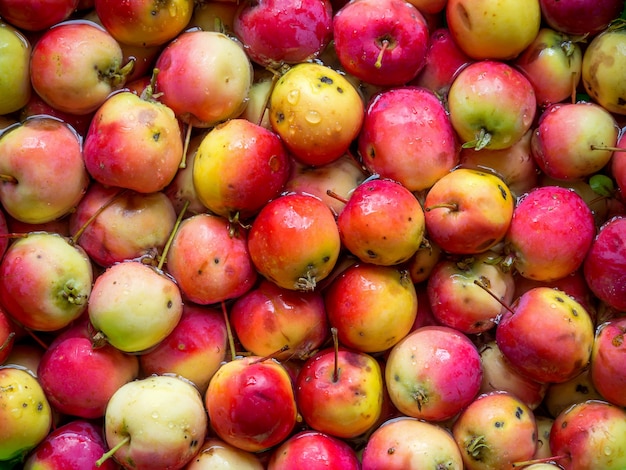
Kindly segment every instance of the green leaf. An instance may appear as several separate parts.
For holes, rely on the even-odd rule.
[[[597,174],[592,176],[589,180],[589,184],[595,193],[601,196],[610,197],[612,196],[615,190],[615,186],[613,180],[609,177],[605,175]]]

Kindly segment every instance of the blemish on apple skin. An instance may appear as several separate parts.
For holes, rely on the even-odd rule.
[[[515,414],[516,418],[521,419],[522,416],[524,412],[520,407],[517,407]]]
[[[325,76],[322,76],[320,79],[320,80],[322,83],[330,85],[333,84],[334,81],[329,77]]]

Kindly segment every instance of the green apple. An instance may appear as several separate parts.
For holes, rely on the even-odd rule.
[[[29,70],[29,65],[31,50],[31,46],[27,38],[15,28],[0,21],[0,115],[8,114],[17,111],[27,103],[31,95],[31,88]]]

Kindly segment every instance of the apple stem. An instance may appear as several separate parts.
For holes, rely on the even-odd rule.
[[[158,264],[157,268],[160,272],[167,257],[167,254],[172,243],[175,235],[184,217],[184,215],[189,205],[189,200],[186,200],[178,216],[174,226],[171,232],[165,245]]]
[[[145,87],[140,96],[141,99],[145,101],[153,101],[158,96],[154,93],[156,88],[156,80],[157,76],[160,71],[158,68],[154,68],[152,72],[151,78],[149,84]]]
[[[235,360],[237,355],[235,345],[234,338],[225,302],[223,300],[221,303],[222,311],[227,331],[227,335],[231,354],[231,360]]]
[[[258,121],[255,123],[260,126],[262,125],[264,115],[269,105],[270,97],[281,74],[281,73],[274,69],[268,67],[268,69],[272,74],[272,80],[267,94],[265,97],[263,105],[261,108],[262,111],[259,116]]]
[[[189,145],[191,139],[191,135],[193,127],[192,124],[188,124],[187,126],[184,143],[181,162],[180,161],[179,168],[182,169],[186,168],[187,160],[187,156]]]
[[[382,66],[382,62],[383,56],[386,51],[390,45],[390,41],[388,39],[384,39],[380,42],[382,46],[375,63],[375,68],[380,69]]]
[[[0,174],[0,182],[3,182],[15,184],[18,182],[16,178],[10,175],[4,174]]]
[[[608,146],[591,144],[590,146],[591,150],[601,150],[617,152],[626,152],[626,148],[619,147],[613,146]]]
[[[3,344],[1,345],[0,346],[0,351],[2,351],[7,348],[12,339],[16,336],[16,333],[13,331],[11,331],[7,336]]]
[[[249,363],[252,364],[257,364],[265,361],[274,358],[280,354],[289,350],[290,346],[287,344],[281,347],[281,348],[266,356],[262,357],[259,358]]]
[[[335,384],[339,379],[339,373],[338,358],[339,350],[338,331],[336,327],[331,327],[331,333],[333,341],[334,349],[334,368],[332,380]]]
[[[332,190],[328,189],[326,192],[327,195],[347,205],[348,199],[345,198],[339,195],[339,194]]]
[[[523,461],[516,462],[512,463],[512,467],[522,467],[539,463],[546,463],[563,459],[567,457],[566,455],[558,455],[549,457],[534,459]]]
[[[93,214],[89,218],[78,230],[70,240],[70,245],[77,245],[78,241],[84,232],[87,228],[105,209],[109,207],[120,197],[128,191],[126,189],[122,189],[114,195]]]
[[[509,311],[510,313],[515,314],[515,312],[499,298],[490,290],[490,283],[488,278],[482,276],[478,279],[474,279],[474,284],[480,287],[493,298],[501,305]]]
[[[25,328],[26,333],[39,345],[44,349],[48,350],[48,345],[41,340],[33,331],[27,328]]]
[[[96,466],[99,467],[107,460],[113,456],[119,449],[130,442],[130,436],[128,435],[112,448],[108,451],[103,454],[95,463]]]

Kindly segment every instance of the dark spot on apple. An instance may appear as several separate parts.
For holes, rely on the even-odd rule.
[[[158,11],[157,10],[153,10],[150,12],[152,16],[156,16],[158,13]]]
[[[619,334],[621,335],[617,335],[612,339],[611,344],[615,347],[619,347],[623,344],[624,338],[623,334]]]
[[[498,428],[502,428],[504,425],[505,424],[501,421],[496,421],[494,424],[495,427]]]
[[[376,152],[374,146],[372,146],[370,145],[367,152],[370,158],[373,159],[376,157]]]
[[[214,258],[214,264],[216,264],[216,265],[220,263],[220,259],[218,258]]]
[[[276,119],[277,123],[282,123],[284,121],[285,117],[284,113],[280,112],[278,114],[277,112]]]
[[[202,269],[198,269],[197,272],[197,273],[199,276],[203,274],[203,270]]]
[[[519,407],[516,408],[515,414],[516,418],[521,419],[521,418],[524,413],[524,411]]]
[[[43,410],[44,409],[44,405],[41,401],[37,403],[37,407],[36,408],[38,412],[39,410],[39,412]]]
[[[329,262],[330,260],[330,256],[326,256],[322,258],[322,262],[325,263]]]
[[[394,380],[397,382],[401,381],[400,380],[400,378],[398,374],[395,374],[394,376]]]
[[[617,101],[618,106],[624,106],[622,105],[626,104],[626,99],[625,99],[621,97],[619,97]]]
[[[320,80],[322,83],[330,85],[333,84],[333,80],[329,77],[325,76],[322,76],[320,79]]]
[[[501,185],[498,185],[498,189],[499,189],[502,196],[504,200],[507,200],[507,192],[505,188]]]
[[[152,137],[155,142],[158,142],[160,138],[160,132],[156,132],[158,133],[154,133]]]
[[[566,428],[568,424],[567,421],[565,421],[561,424],[561,428],[564,429]]]
[[[563,298],[559,296],[555,296],[555,300],[561,303],[564,303],[565,302]]]
[[[340,94],[343,94],[344,91],[343,88],[338,86],[337,88],[337,92]]]
[[[388,448],[387,452],[390,456],[391,455],[395,452],[395,448],[394,447],[389,447],[391,448]]]
[[[582,384],[577,384],[575,388],[575,391],[578,393],[585,395],[589,394],[589,388],[586,386]]]
[[[192,448],[197,446],[198,445],[198,441],[194,439],[190,442],[190,447],[192,447]]]
[[[173,303],[170,299],[167,303],[167,308],[169,309],[173,307]]]
[[[367,250],[367,252],[366,252],[369,258],[372,259],[377,258],[377,254],[373,251],[371,250]]]
[[[25,408],[29,407],[28,406],[28,405],[25,401],[23,404],[22,402],[22,407]]]
[[[578,317],[579,314],[578,313],[576,309],[574,308],[572,308],[572,314],[574,317]]]

